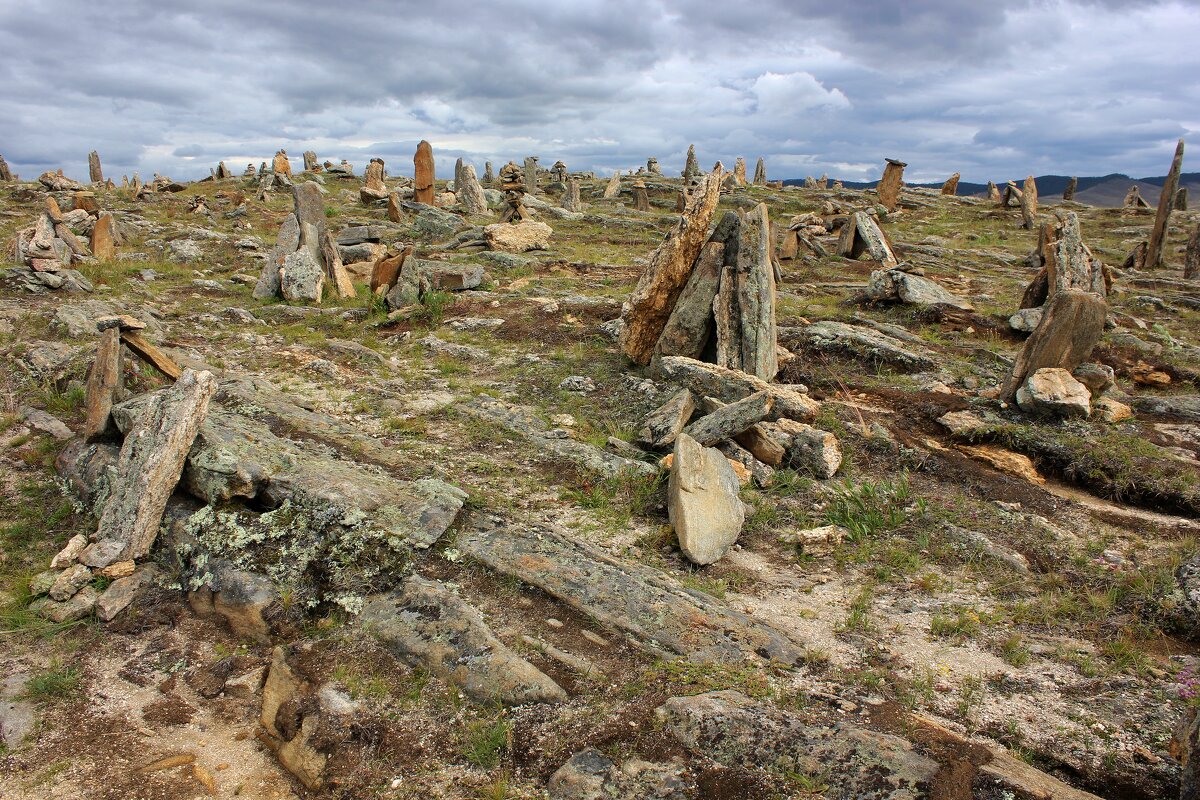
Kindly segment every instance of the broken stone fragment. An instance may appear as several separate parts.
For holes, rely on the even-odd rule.
[[[947,306],[968,311],[974,310],[972,304],[965,300],[954,295],[931,280],[895,269],[874,271],[871,275],[866,292],[867,299],[873,302],[901,302],[907,304],[929,306]]]
[[[696,796],[695,788],[688,779],[683,765],[678,763],[654,763],[632,757],[619,766],[595,748],[588,748],[575,754],[549,777],[547,788],[550,800],[642,800],[646,798],[657,800],[683,800]]]
[[[484,236],[490,250],[501,252],[514,253],[545,249],[549,246],[550,238],[553,232],[549,225],[531,220],[525,220],[515,224],[507,223],[498,223],[484,227]]]
[[[156,568],[150,563],[124,576],[116,578],[105,590],[97,600],[95,609],[97,618],[104,622],[110,621],[131,604],[143,589],[150,585],[157,574]]]
[[[704,244],[685,285],[655,346],[655,356],[677,355],[700,359],[711,340],[713,329],[713,302],[717,295],[721,282],[725,244],[718,241],[710,241]]]
[[[686,428],[685,432],[701,445],[708,447],[715,446],[723,440],[730,439],[742,433],[752,426],[768,417],[773,410],[774,402],[766,391],[761,391],[740,400],[727,404],[713,398],[706,398],[705,403],[707,413]]]
[[[1028,377],[1016,394],[1016,402],[1021,409],[1032,414],[1043,414],[1062,417],[1089,417],[1091,394],[1087,387],[1075,379],[1067,370],[1059,368],[1044,368],[1038,370]]]
[[[121,391],[122,367],[120,332],[120,317],[97,320],[97,326],[108,319],[116,319],[118,324],[102,330],[96,349],[96,355],[88,376],[85,395],[86,418],[83,434],[89,441],[112,434],[113,430],[111,411],[117,395]]]
[[[783,417],[800,421],[809,421],[815,417],[820,407],[818,403],[803,393],[807,390],[802,385],[771,384],[747,373],[679,356],[666,356],[659,360],[659,368],[665,378],[688,388],[696,395],[703,397],[712,397],[725,402],[734,402],[755,393],[765,391],[773,402],[772,416]]]
[[[651,449],[659,449],[671,446],[678,434],[689,421],[695,410],[695,398],[688,389],[682,389],[677,392],[664,404],[646,417],[638,433],[637,442],[642,445]]]
[[[744,523],[745,511],[739,497],[739,481],[728,461],[719,450],[701,445],[684,432],[676,438],[668,488],[668,514],[682,551],[692,562],[703,565],[710,564],[722,558],[736,540]]]
[[[1054,296],[1046,306],[1042,319],[1022,348],[1001,391],[1000,398],[1010,403],[1015,399],[1017,391],[1030,375],[1043,368],[1061,368],[1069,372],[1085,361],[1103,334],[1108,304],[1098,294],[1074,289],[1065,289]]]
[[[47,598],[43,598],[36,600],[29,605],[29,611],[55,623],[63,623],[76,621],[82,619],[92,613],[94,609],[99,596],[97,591],[89,585],[85,585],[67,600],[60,602]]]
[[[567,695],[557,683],[527,662],[495,637],[479,612],[439,582],[412,575],[392,594],[368,597],[358,622],[391,652],[410,666],[419,667],[460,688],[475,702],[485,704],[523,705],[528,703],[565,701]]]
[[[783,448],[785,454],[781,465],[811,474],[820,479],[827,479],[835,475],[842,462],[842,455],[839,443],[833,434],[790,419],[781,419],[774,422],[765,422],[757,426],[763,433]]]
[[[82,587],[92,579],[92,573],[86,566],[77,563],[69,566],[57,576],[48,593],[51,599],[57,601],[65,601],[72,597]]]
[[[225,559],[214,559],[206,571],[206,581],[188,596],[189,606],[200,616],[221,616],[235,634],[263,643],[270,642],[271,628],[267,618],[268,611],[279,599],[279,592],[268,578],[248,570],[239,569]]]

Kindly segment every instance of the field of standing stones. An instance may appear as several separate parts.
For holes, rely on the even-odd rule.
[[[759,798],[1141,799],[1200,796],[1200,247],[1200,219],[1177,188],[1185,144],[1181,141],[1156,208],[1133,190],[1119,209],[1039,195],[1034,178],[960,197],[957,173],[939,191],[904,184],[905,162],[889,158],[877,187],[855,190],[825,176],[792,186],[768,179],[770,164],[701,167],[693,150],[678,177],[657,164],[605,177],[535,157],[438,174],[430,143],[417,145],[411,179],[306,152],[233,169],[220,162],[203,181],[106,177],[94,151],[86,184],[52,171],[24,181],[0,165],[0,796],[7,798]]]

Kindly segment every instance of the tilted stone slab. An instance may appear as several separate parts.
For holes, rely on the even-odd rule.
[[[497,571],[529,583],[610,628],[621,632],[637,647],[659,655],[684,656],[692,660],[739,664],[750,658],[763,658],[794,665],[803,655],[803,647],[781,631],[737,611],[709,595],[684,588],[671,577],[648,566],[621,561],[592,546],[555,529],[507,522],[496,517],[475,517],[458,536],[456,544],[464,552]]]

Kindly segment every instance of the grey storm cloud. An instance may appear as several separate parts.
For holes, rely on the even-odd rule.
[[[1005,180],[1032,172],[1163,174],[1176,138],[1200,131],[1200,5],[1179,0],[1011,0],[1007,4],[935,0],[859,0],[753,0],[741,4],[706,0],[511,0],[505,4],[349,1],[330,5],[262,0],[214,0],[186,5],[156,1],[0,0],[0,153],[26,178],[56,167],[82,177],[90,149],[99,150],[109,175],[158,172],[183,179],[201,177],[221,159],[234,169],[268,159],[278,147],[362,165],[372,156],[384,157],[391,173],[411,173],[412,152],[421,137],[433,143],[440,171],[460,157],[481,165],[536,155],[602,173],[634,167],[655,155],[666,170],[679,170],[691,142],[704,164],[763,156],[773,178],[825,173],[852,180],[875,179],[886,156],[908,160],[912,180],[934,180],[959,170],[967,180]]]

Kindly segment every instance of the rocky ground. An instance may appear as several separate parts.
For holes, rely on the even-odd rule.
[[[984,200],[906,189],[897,212],[877,215],[898,260],[969,304],[869,302],[865,290],[880,261],[835,256],[837,235],[813,234],[828,253],[783,259],[776,297],[780,344],[792,353],[775,382],[804,385],[820,406],[811,425],[836,436],[843,460],[831,479],[783,467],[741,487],[746,517],[734,547],[705,567],[683,555],[667,518],[667,481],[654,456],[631,449],[646,417],[680,390],[664,370],[631,365],[614,342],[613,325],[657,245],[676,224],[680,182],[646,175],[650,211],[634,211],[630,189],[604,200],[606,181],[582,179],[582,212],[561,211],[555,185],[530,200],[530,211],[554,230],[545,248],[511,255],[473,244],[498,210],[468,216],[452,204],[437,213],[359,195],[359,178],[299,173],[294,182],[321,181],[329,231],[376,225],[372,239],[482,279],[467,291],[431,291],[393,311],[353,272],[357,296],[301,305],[252,295],[293,196],[278,187],[256,198],[257,180],[231,177],[142,194],[91,187],[121,239],[111,258],[77,258],[78,276],[55,288],[23,270],[1,278],[0,524],[2,796],[126,798],[1059,797],[1156,798],[1179,793],[1183,752],[1171,736],[1193,705],[1198,659],[1193,561],[1200,529],[1200,284],[1180,279],[1184,245],[1200,214],[1173,213],[1161,270],[1122,271],[1126,254],[1148,235],[1154,213],[1042,201],[1042,217],[1067,208],[1077,213],[1084,242],[1114,273],[1108,328],[1090,361],[1113,368],[1116,385],[1103,396],[1134,413],[1065,420],[1031,416],[997,398],[1025,336],[1009,323],[1036,271],[1037,232],[1021,228],[1021,211]],[[38,614],[39,576],[73,536],[94,534],[118,447],[150,393],[173,382],[141,359],[126,357],[115,429],[84,444],[85,384],[100,335],[95,321],[116,313],[145,322],[142,334],[182,367],[211,371],[220,387],[129,605],[102,623],[92,608],[57,622]],[[876,205],[873,191],[748,185],[721,193],[719,213],[765,203],[779,234],[806,212],[827,219]],[[12,242],[42,214],[48,194],[70,210],[74,190],[0,183],[0,242]],[[105,593],[115,580],[96,571],[76,596]]]

